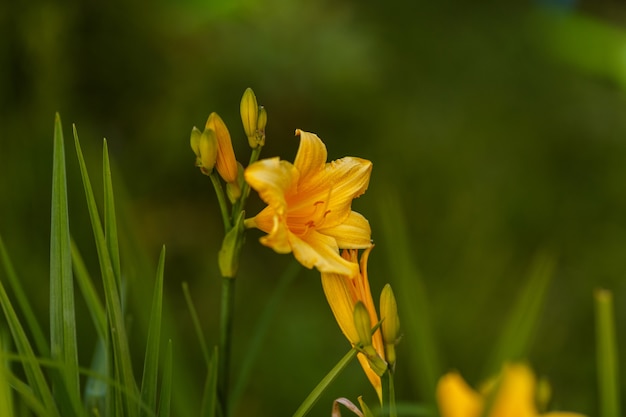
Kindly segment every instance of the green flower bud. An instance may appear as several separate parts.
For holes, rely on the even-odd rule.
[[[353,313],[353,317],[355,328],[359,338],[359,342],[362,347],[371,346],[372,344],[372,328],[369,313],[363,302],[359,301],[355,305]]]
[[[397,310],[397,303],[392,289],[390,285],[386,284],[381,292],[380,301],[381,327],[383,342],[385,346],[385,355],[388,362],[392,367],[395,363],[396,357],[395,346],[398,342],[400,334],[400,323]]]
[[[190,144],[193,151],[197,158],[196,165],[197,166],[199,166],[200,150],[199,146],[202,133],[198,128],[194,126],[192,129],[190,139]]]
[[[257,148],[259,144],[256,138],[258,118],[258,105],[256,97],[252,89],[251,88],[247,88],[244,93],[240,105],[240,110],[243,126],[251,148]]]
[[[242,210],[233,227],[226,235],[222,243],[222,246],[218,254],[218,265],[222,276],[225,277],[234,278],[238,269],[238,264],[239,254],[243,245],[244,237],[244,213]]]
[[[205,129],[201,134],[198,146],[199,152],[200,167],[203,174],[210,175],[216,162],[218,149],[217,137],[214,131],[210,129]]]
[[[241,197],[241,188],[238,183],[239,182],[235,181],[226,184],[226,192],[230,202],[233,204]]]
[[[267,112],[263,106],[259,106],[258,116],[257,123],[257,128],[256,139],[259,146],[265,146],[265,128],[267,124]]]

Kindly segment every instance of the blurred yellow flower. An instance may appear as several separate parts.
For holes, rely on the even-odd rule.
[[[457,372],[451,372],[443,376],[438,383],[437,392],[437,400],[442,417],[479,417],[484,415],[484,405],[492,400],[487,417],[583,417],[579,414],[566,412],[551,412],[540,415],[535,406],[535,376],[527,366],[522,364],[510,364],[505,366],[498,380],[488,388],[497,390],[494,394],[489,390],[483,395],[471,389]],[[490,394],[494,395],[493,399],[489,398]]]
[[[246,227],[255,227],[269,234],[261,238],[261,243],[280,253],[292,252],[298,261],[308,268],[315,267],[321,272],[355,275],[358,271],[358,265],[339,256],[339,248],[360,249],[371,246],[371,231],[368,221],[361,215],[351,209],[352,200],[365,192],[368,187],[372,165],[368,160],[352,157],[346,157],[327,163],[327,153],[325,145],[315,134],[296,130],[301,139],[299,148],[293,164],[275,157],[258,161],[246,168],[244,175],[249,185],[256,190],[268,206],[255,216],[245,221]]]
[[[352,277],[334,273],[321,273],[321,279],[325,295],[338,324],[343,333],[353,346],[361,342],[358,332],[355,325],[354,314],[355,305],[360,301],[366,308],[369,314],[370,322],[370,328],[374,327],[379,321],[370,290],[367,272],[367,263],[372,247],[369,247],[361,256],[359,272]],[[381,399],[382,393],[381,379],[372,368],[368,359],[363,353],[359,353],[357,356],[368,378]],[[372,345],[375,351],[381,359],[385,359],[383,339],[379,328],[372,336]],[[358,266],[358,255],[357,250],[344,250],[342,255],[344,259]]]

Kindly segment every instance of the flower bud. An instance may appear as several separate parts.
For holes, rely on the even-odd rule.
[[[221,249],[219,250],[218,257],[218,264],[222,277],[234,278],[236,276],[241,249],[243,245],[244,235],[244,212],[241,211],[235,223],[230,231],[228,231],[223,240]]]
[[[233,182],[230,182],[226,184],[226,192],[229,200],[233,205],[241,196],[241,188],[237,180]]]
[[[399,340],[400,324],[397,309],[397,303],[392,289],[390,285],[386,284],[381,292],[380,301],[381,326],[383,342],[385,346],[385,356],[390,365],[394,364],[396,359],[395,350],[395,346]]]
[[[200,150],[199,146],[200,140],[202,133],[199,129],[194,126],[192,129],[190,139],[190,144],[193,151],[196,156],[197,160],[196,161],[196,166],[200,166]]]
[[[250,147],[254,149],[259,146],[256,136],[257,136],[258,110],[258,105],[255,94],[251,88],[247,88],[244,93],[240,105],[240,112],[243,125]]]
[[[369,313],[366,307],[363,302],[360,301],[355,304],[353,312],[353,318],[356,331],[359,338],[359,342],[361,345],[363,347],[372,345],[372,328]]]
[[[217,157],[215,167],[222,178],[228,183],[237,181],[238,175],[238,167],[233,148],[230,134],[225,124],[221,118],[217,113],[214,112],[210,114],[206,123],[206,128],[214,131],[217,138]]]
[[[198,146],[199,150],[199,160],[202,173],[206,175],[210,175],[216,162],[217,154],[217,146],[218,148],[216,133],[210,129],[205,129],[202,133],[200,137]]]
[[[259,106],[258,113],[257,126],[257,130],[260,132],[264,133],[267,123],[267,112],[264,106]]]

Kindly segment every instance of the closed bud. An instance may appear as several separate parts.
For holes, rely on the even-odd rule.
[[[214,112],[210,114],[206,123],[206,128],[214,131],[216,135],[218,145],[217,148],[217,157],[215,167],[222,178],[228,183],[237,181],[238,175],[238,168],[232,144],[231,137],[226,125],[218,114]]]
[[[399,339],[400,334],[400,323],[397,310],[397,303],[392,289],[390,285],[386,284],[381,292],[380,301],[381,327],[383,342],[385,346],[385,356],[390,365],[394,365],[396,360],[395,347]]]
[[[200,162],[200,167],[203,174],[210,175],[216,162],[217,154],[217,147],[218,147],[216,134],[213,130],[205,129],[200,136],[199,144]]]
[[[369,313],[363,302],[360,301],[355,304],[353,315],[354,323],[357,334],[359,338],[360,345],[363,347],[372,345],[372,328]]]
[[[257,135],[258,111],[258,105],[256,97],[252,89],[251,88],[247,88],[244,93],[240,105],[240,110],[243,126],[251,148],[257,148],[259,144],[256,137]]]
[[[226,192],[229,200],[233,205],[241,196],[241,186],[240,188],[238,181],[233,181],[235,182],[230,182],[226,184]]]
[[[200,166],[200,138],[202,134],[202,133],[199,129],[194,126],[192,129],[190,139],[190,144],[193,151],[196,156],[197,160],[196,161],[196,166]]]
[[[244,235],[244,213],[242,210],[233,226],[223,239],[222,246],[218,254],[218,264],[222,277],[234,278],[236,276],[241,249],[243,245]]]
[[[263,106],[259,106],[259,109],[257,123],[257,135],[256,139],[260,147],[265,145],[265,130],[267,123],[267,112]]]

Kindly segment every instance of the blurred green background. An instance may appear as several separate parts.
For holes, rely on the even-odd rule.
[[[223,232],[210,182],[196,170],[188,138],[192,126],[202,126],[211,111],[217,111],[230,127],[239,161],[247,161],[249,151],[239,119],[239,101],[245,87],[252,87],[269,114],[265,157],[278,155],[291,161],[297,148],[296,127],[317,133],[326,143],[331,160],[350,154],[373,160],[374,170],[369,190],[353,207],[370,219],[376,248],[370,258],[370,279],[375,299],[386,281],[401,291],[400,314],[413,311],[406,304],[415,298],[410,278],[423,284],[436,347],[440,372],[458,368],[473,385],[483,380],[491,352],[538,252],[553,253],[558,263],[528,358],[538,373],[550,377],[556,406],[590,414],[597,410],[592,291],[600,286],[614,290],[618,326],[626,325],[626,189],[626,29],[626,7],[618,1],[509,4],[472,2],[225,0],[79,2],[73,1],[0,2],[0,231],[45,324],[46,320],[53,118],[58,110],[64,122],[69,172],[71,229],[93,272],[97,274],[95,251],[71,139],[71,123],[76,123],[94,182],[99,178],[102,138],[106,136],[114,165],[114,182],[126,256],[122,261],[129,284],[129,311],[133,318],[132,342],[140,361],[159,246],[166,244],[166,304],[172,322],[163,335],[173,340],[177,364],[174,416],[197,409],[205,372],[180,283],[188,281],[211,345],[216,342],[219,284],[216,256]],[[317,272],[302,270],[282,298],[236,415],[289,415],[349,347],[336,325],[322,293]],[[250,231],[237,288],[234,375],[240,369],[254,326],[290,260],[256,243],[261,233]],[[432,404],[432,392],[423,386],[414,358],[420,341],[407,331],[398,351],[398,401]],[[356,361],[315,408],[312,415],[329,415],[331,400],[340,396],[376,401]],[[96,338],[87,314],[79,314],[81,361],[87,367]],[[392,253],[407,253],[413,263],[400,282]],[[392,216],[409,238],[397,239],[383,227]],[[254,197],[248,211],[253,214],[263,205]],[[618,341],[626,347],[623,331]]]

